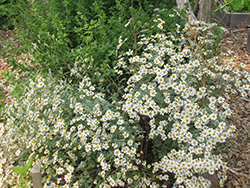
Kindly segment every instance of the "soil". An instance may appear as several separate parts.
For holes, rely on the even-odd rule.
[[[229,101],[232,107],[236,114],[231,118],[231,122],[237,127],[236,133],[235,133],[233,138],[231,139],[221,147],[221,150],[224,151],[223,157],[224,156],[228,164],[228,169],[227,173],[228,179],[226,183],[225,182],[225,187],[230,188],[250,188],[250,99],[249,94],[246,98],[240,97],[242,96],[237,96]],[[231,56],[237,57],[235,63],[238,64],[243,62],[247,65],[243,70],[250,72],[250,52],[248,52],[246,48],[248,32],[248,28],[227,28],[226,27],[227,31],[222,40],[220,44],[224,49],[223,51],[227,52],[231,52]],[[11,100],[10,91],[11,86],[6,80],[6,79],[0,76],[0,92],[7,97],[4,99],[0,99],[0,102],[4,100],[7,101]],[[15,30],[13,31],[0,31],[0,40],[3,46],[6,47],[6,42],[13,39],[12,35],[15,34]],[[11,68],[11,66],[7,64],[7,60],[2,57],[0,51],[0,72],[4,71],[9,68]],[[215,175],[210,178],[213,184],[212,187],[215,188],[220,187],[217,179]]]

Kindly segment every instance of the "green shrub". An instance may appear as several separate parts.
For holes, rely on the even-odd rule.
[[[234,12],[250,12],[250,0],[234,0],[230,2],[229,7],[230,5],[230,10]]]
[[[224,1],[223,2],[223,8],[225,8],[232,12],[250,12],[250,0],[226,0]],[[219,6],[219,4],[216,5]]]
[[[126,35],[120,37],[117,48],[118,62],[114,69],[122,90],[112,93],[102,94],[103,88],[88,77],[89,63],[96,60],[82,57],[76,59],[70,69],[70,75],[67,79],[59,80],[47,75],[46,79],[38,75],[35,80],[30,80],[22,97],[14,100],[6,109],[7,124],[1,126],[1,143],[6,147],[1,147],[1,171],[5,171],[0,177],[2,185],[8,183],[12,185],[18,184],[20,177],[4,165],[9,161],[16,161],[22,163],[29,155],[34,155],[34,161],[32,165],[38,164],[42,166],[43,183],[45,187],[153,187],[211,187],[211,182],[205,178],[206,174],[217,174],[222,187],[226,179],[225,171],[227,167],[221,155],[217,150],[218,146],[230,138],[235,130],[235,126],[229,124],[227,120],[233,112],[227,102],[233,94],[240,93],[244,98],[249,90],[250,75],[246,72],[242,76],[235,66],[232,58],[226,65],[220,62],[218,47],[218,40],[223,34],[224,30],[215,24],[207,24],[200,22],[195,22],[183,24],[176,22],[167,29],[166,21],[156,16],[151,22],[143,23],[138,27],[134,17],[126,24],[126,28],[136,28],[140,31],[139,40],[126,39]],[[180,13],[168,14],[168,20],[182,19]],[[155,10],[160,14],[164,14],[165,10]],[[32,187],[31,180],[26,186]],[[16,151],[16,155],[10,153]]]
[[[20,8],[17,3],[16,0],[0,0],[0,29],[5,29],[12,28],[13,23],[13,19],[17,16],[20,10]]]
[[[19,23],[16,23],[16,28],[20,29],[15,43],[9,45],[7,53],[12,53],[16,50],[16,54],[20,55],[21,53],[30,55],[31,65],[17,64],[14,58],[8,61],[13,64],[14,68],[19,68],[20,71],[34,70],[38,69],[46,73],[50,69],[53,75],[58,74],[58,70],[62,69],[65,74],[68,70],[68,65],[72,66],[76,56],[85,56],[96,59],[93,69],[102,67],[106,70],[113,67],[116,59],[114,47],[116,46],[119,36],[124,32],[123,27],[125,23],[131,16],[131,5],[133,8],[133,12],[137,17],[136,23],[143,19],[144,21],[150,19],[154,12],[154,7],[169,9],[175,5],[175,1],[164,0],[164,1],[157,0],[153,4],[149,1],[143,0],[133,1],[133,6],[130,0],[122,1],[98,1],[94,0],[82,1],[74,1],[66,0],[62,1],[56,0],[50,0],[48,1],[40,0],[26,2],[25,10],[18,17]],[[15,48],[17,41],[21,44],[22,48]]]

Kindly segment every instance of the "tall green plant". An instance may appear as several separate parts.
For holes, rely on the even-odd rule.
[[[23,11],[18,18],[19,22],[14,23],[19,30],[18,40],[14,43],[9,45],[8,50],[5,54],[16,52],[17,55],[25,54],[29,54],[30,59],[29,63],[25,62],[22,64],[16,62],[15,58],[9,60],[13,67],[22,70],[34,70],[38,69],[45,72],[49,69],[56,75],[61,68],[65,73],[69,70],[68,65],[73,65],[75,57],[83,54],[89,58],[95,58],[95,67],[103,67],[114,66],[115,54],[114,48],[120,35],[123,31],[122,27],[131,15],[131,6],[135,15],[138,14],[138,23],[142,19],[149,19],[154,12],[154,8],[164,8],[168,9],[174,5],[173,1],[155,1],[154,3],[144,0],[132,1],[128,0],[124,1],[97,1],[93,0],[81,1],[63,0],[65,1],[55,0],[44,1],[42,0],[28,1],[23,7]],[[16,42],[20,42],[23,48],[15,48]]]

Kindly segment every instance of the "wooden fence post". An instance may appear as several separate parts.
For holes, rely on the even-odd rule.
[[[35,165],[32,170],[33,185],[33,188],[42,188],[42,184],[41,179],[42,181],[41,176],[41,169],[40,165]]]

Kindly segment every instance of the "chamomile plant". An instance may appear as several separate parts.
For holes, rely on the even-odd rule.
[[[227,100],[234,94],[239,93],[244,97],[248,94],[250,77],[248,73],[241,74],[231,59],[224,65],[220,59],[217,40],[222,34],[224,29],[215,24],[206,24],[202,22],[189,22],[184,25],[176,24],[174,30],[164,29],[166,22],[159,17],[154,20],[149,29],[143,29],[132,47],[126,51],[120,53],[123,43],[127,42],[120,37],[117,49],[118,61],[115,71],[118,78],[127,79],[121,82],[125,88],[122,95],[113,93],[111,101],[107,93],[102,93],[98,85],[92,83],[90,78],[85,74],[86,64],[84,57],[79,57],[71,69],[71,76],[80,79],[79,83],[72,82],[70,78],[58,81],[50,77],[37,76],[35,80],[31,80],[22,97],[13,100],[7,107],[5,111],[7,120],[6,124],[1,125],[1,136],[7,140],[5,148],[9,148],[18,142],[22,142],[23,150],[18,150],[18,157],[27,159],[27,153],[34,156],[32,165],[37,164],[42,166],[42,181],[44,187],[156,187],[210,187],[211,183],[205,175],[217,173],[222,187],[226,179],[225,173],[227,166],[221,154],[217,152],[218,145],[225,142],[231,137],[236,128],[226,121],[233,113]],[[1,152],[1,183],[18,184],[19,178],[10,168],[5,165],[9,160],[6,153]],[[169,19],[182,16],[177,12],[169,15]],[[27,186],[31,187],[33,182],[28,182]],[[126,26],[135,23],[131,20]],[[150,30],[159,32],[154,34]]]

